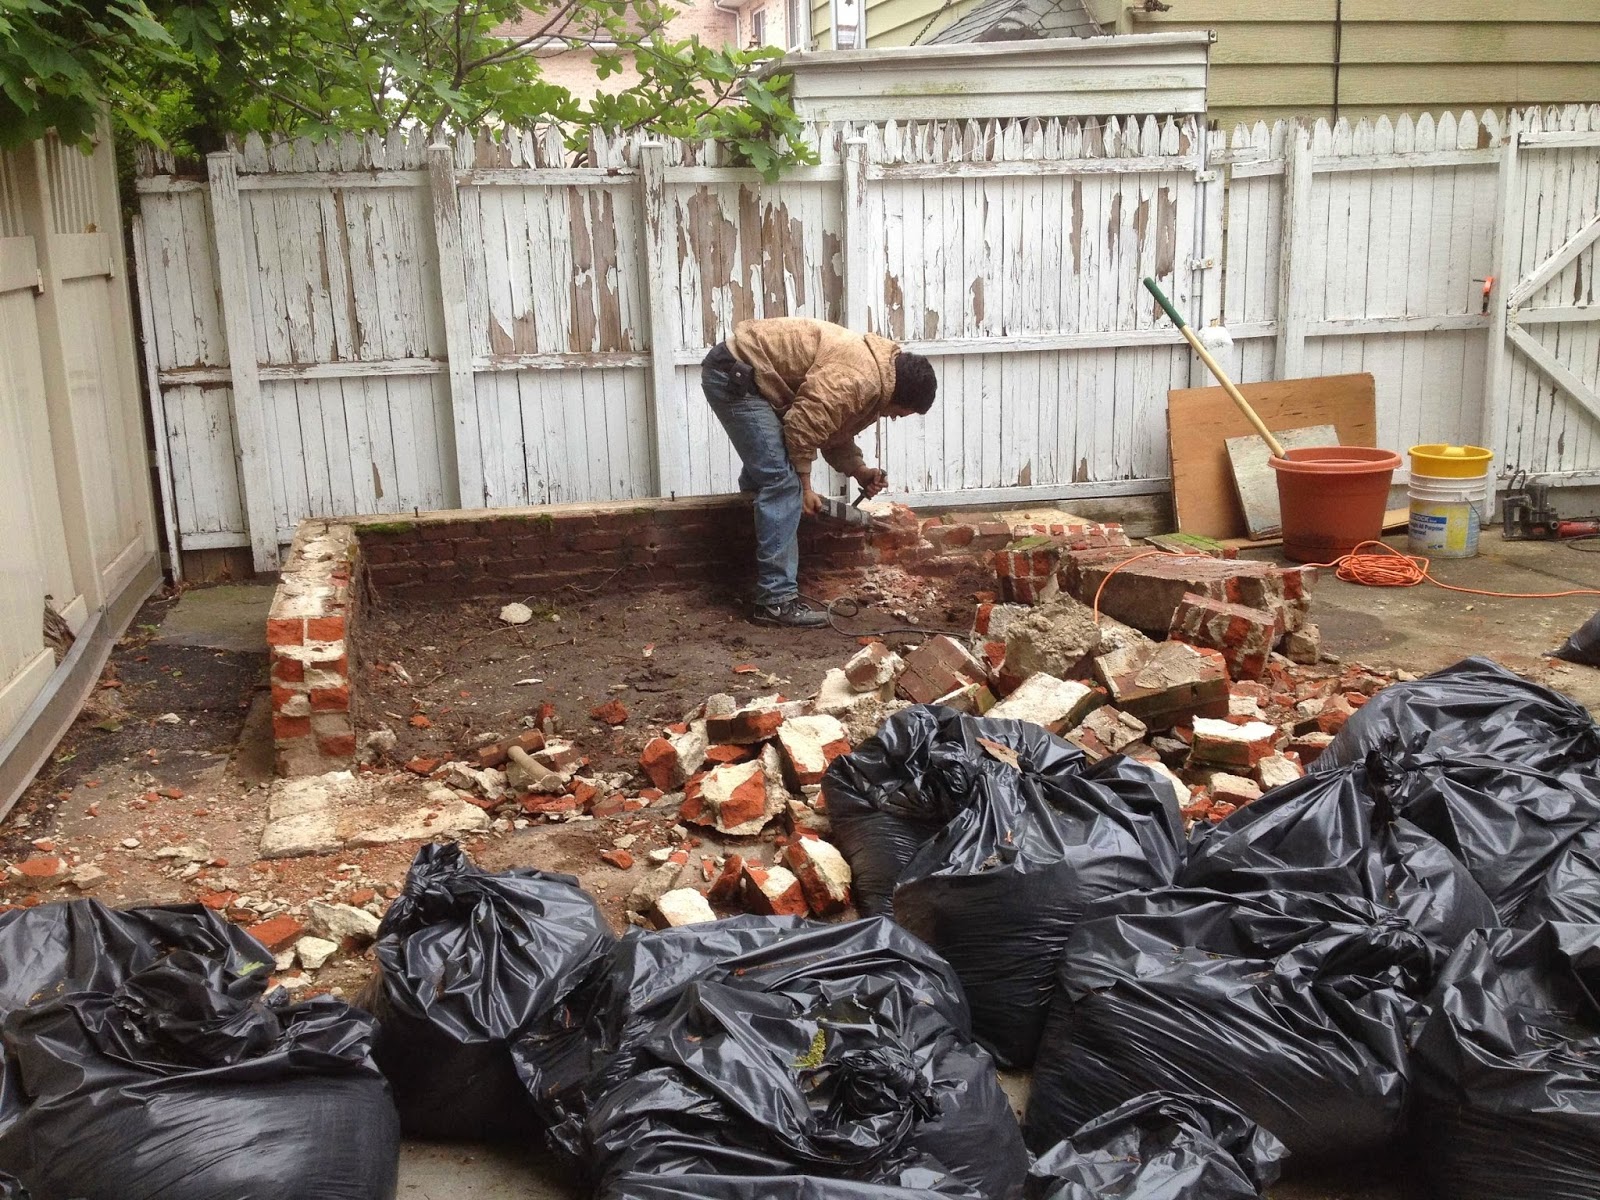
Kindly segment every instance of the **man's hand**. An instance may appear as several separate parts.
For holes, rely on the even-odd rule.
[[[869,498],[875,497],[886,489],[888,485],[888,477],[887,472],[879,468],[872,468],[864,466],[854,473],[854,477],[861,486],[865,495]]]
[[[823,511],[824,505],[823,498],[811,488],[808,482],[804,487],[802,497],[802,508],[804,514],[814,516]]]

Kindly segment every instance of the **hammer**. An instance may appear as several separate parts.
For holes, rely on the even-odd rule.
[[[511,758],[510,751],[513,746],[519,748],[525,753],[538,751],[544,749],[545,739],[543,733],[538,730],[528,730],[514,736],[502,739],[479,748],[476,753],[479,768],[500,768]]]

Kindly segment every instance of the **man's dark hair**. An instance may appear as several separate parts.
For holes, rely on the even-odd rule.
[[[891,402],[896,406],[924,415],[931,410],[937,391],[937,379],[931,364],[925,356],[911,352],[901,352],[895,360],[896,380]]]

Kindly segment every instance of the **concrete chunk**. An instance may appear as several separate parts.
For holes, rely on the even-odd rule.
[[[844,673],[852,688],[859,692],[873,691],[895,682],[905,665],[903,659],[882,642],[873,642],[862,649],[845,664]]]
[[[1255,764],[1275,753],[1275,743],[1281,732],[1274,726],[1261,721],[1237,725],[1224,720],[1197,718],[1193,724],[1194,739],[1191,748],[1191,761],[1196,765],[1253,769]]]
[[[309,907],[309,924],[316,933],[337,943],[348,937],[364,941],[372,941],[376,939],[380,923],[379,918],[363,909],[349,905],[312,901]]]
[[[1029,677],[1010,695],[989,710],[988,718],[1027,721],[1041,726],[1055,734],[1076,726],[1099,701],[1099,694],[1081,682],[1063,680],[1041,673]]]
[[[1255,780],[1265,792],[1283,786],[1302,778],[1305,772],[1296,761],[1283,755],[1279,754],[1264,758],[1255,765]]]
[[[660,895],[651,907],[650,916],[658,928],[674,928],[692,924],[715,921],[716,917],[704,895],[696,888],[677,888]]]
[[[1095,621],[1092,609],[1068,596],[1058,596],[1009,624],[1005,636],[1006,647],[1003,670],[1006,676],[1020,680],[1041,672],[1064,680],[1088,675],[1101,645],[1101,632]]]

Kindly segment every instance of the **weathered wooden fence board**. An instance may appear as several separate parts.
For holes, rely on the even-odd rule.
[[[721,160],[719,147],[600,139],[575,156],[552,133],[485,136],[441,150],[445,181],[430,189],[427,149],[415,137],[244,145],[236,153],[251,329],[276,537],[307,515],[634,497],[732,489],[738,464],[699,393],[698,360],[741,319],[796,313],[867,326],[935,358],[942,394],[930,420],[896,422],[865,436],[903,495],[952,502],[1163,490],[1165,391],[1208,381],[1139,284],[1155,274],[1198,325],[1225,324],[1235,343],[1222,357],[1242,380],[1363,370],[1376,374],[1384,444],[1492,438],[1503,464],[1574,480],[1600,471],[1590,400],[1600,382],[1600,333],[1592,319],[1595,240],[1552,262],[1600,213],[1600,115],[1572,108],[1506,117],[1476,114],[1203,132],[1191,121],[952,122],[811,129],[822,163],[770,184]],[[143,245],[180,529],[186,545],[246,544],[249,531],[207,187],[152,156],[142,170]],[[449,235],[454,291],[440,278],[441,229]],[[1514,280],[1531,281],[1510,318],[1500,312]]]

